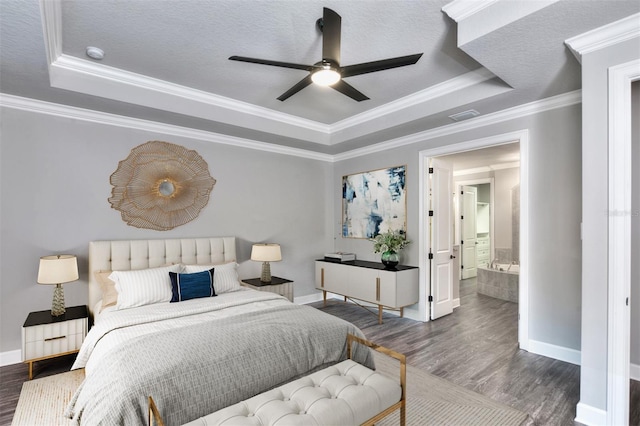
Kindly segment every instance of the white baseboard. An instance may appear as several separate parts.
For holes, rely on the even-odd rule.
[[[322,301],[323,299],[322,293],[316,293],[312,294],[298,297],[294,297],[294,303],[299,304],[307,304]]]
[[[631,363],[630,366],[630,378],[637,381],[640,381],[640,365]]]
[[[0,366],[10,365],[15,364],[22,362],[22,355],[21,350],[12,350],[14,351],[0,352]]]
[[[579,402],[576,407],[576,415],[575,422],[585,425],[589,426],[604,425],[607,423],[607,411],[593,407],[585,404],[581,402]]]
[[[454,309],[458,307],[460,307],[460,300],[458,297],[457,299],[453,299],[452,304],[453,302],[453,307]]]
[[[547,343],[529,339],[527,347],[529,352],[559,360],[577,365],[581,365],[581,355],[580,351]]]

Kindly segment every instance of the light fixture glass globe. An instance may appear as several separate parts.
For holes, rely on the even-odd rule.
[[[322,86],[329,86],[334,84],[338,82],[341,78],[340,74],[336,70],[329,68],[324,68],[317,71],[312,74],[311,78],[314,84]]]

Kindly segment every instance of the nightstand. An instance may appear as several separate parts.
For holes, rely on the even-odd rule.
[[[45,311],[31,312],[28,316],[22,328],[22,361],[29,364],[29,380],[33,379],[33,362],[66,355],[78,352],[88,331],[88,313],[86,305],[67,308],[65,314],[57,317],[52,315],[50,310]]]
[[[241,280],[243,286],[254,289],[255,290],[276,293],[288,298],[292,303],[294,299],[293,281],[273,276],[272,276],[270,282],[262,282],[259,278],[245,279]]]

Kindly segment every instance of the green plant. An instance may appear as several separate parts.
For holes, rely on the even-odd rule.
[[[391,251],[397,252],[402,249],[412,241],[407,240],[404,232],[400,231],[392,231],[390,230],[383,233],[379,234],[370,240],[374,243],[374,252],[377,253]]]

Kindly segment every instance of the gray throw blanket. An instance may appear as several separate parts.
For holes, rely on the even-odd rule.
[[[153,397],[167,426],[183,424],[270,389],[296,378],[340,361],[346,359],[346,334],[351,333],[364,338],[361,331],[352,324],[308,306],[286,305],[226,318],[210,319],[200,324],[149,334],[111,351],[98,368],[79,386],[65,414],[77,424],[131,425],[147,423],[148,396]],[[373,369],[373,358],[367,348],[356,345],[353,359]]]

